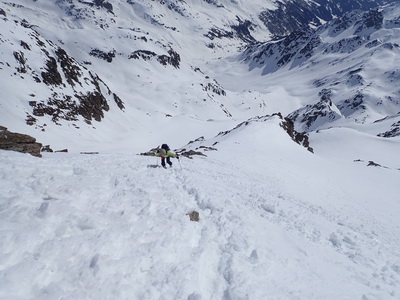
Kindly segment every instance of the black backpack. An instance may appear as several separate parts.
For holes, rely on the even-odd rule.
[[[164,149],[167,153],[170,149],[169,146],[166,144],[162,144],[161,147],[161,149]]]

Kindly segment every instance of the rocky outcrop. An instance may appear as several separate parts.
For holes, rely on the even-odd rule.
[[[179,54],[171,48],[171,49],[167,50],[169,55],[158,55],[155,53],[151,51],[145,50],[137,50],[131,53],[128,57],[130,59],[142,59],[146,61],[150,60],[155,57],[157,61],[161,64],[165,66],[167,65],[171,65],[177,69],[179,69],[181,59]]]
[[[307,134],[303,132],[299,132],[295,130],[295,127],[293,122],[291,119],[285,118],[281,123],[280,125],[287,133],[292,139],[293,141],[302,146],[312,153],[314,153],[314,151],[312,147],[310,147],[309,138]]]
[[[8,131],[7,128],[0,126],[0,149],[7,150],[15,151],[24,153],[28,153],[32,155],[37,157],[41,157],[40,151],[42,146],[42,144],[36,142],[36,139],[28,135],[24,134],[16,133]]]
[[[330,98],[331,94],[331,90],[323,89],[319,94],[321,98],[319,102],[313,105],[307,105],[293,112],[286,117],[293,121],[297,130],[305,131],[307,132],[316,130],[323,126],[343,117],[343,115],[335,104],[333,104]]]
[[[57,125],[62,125],[74,122],[71,126],[78,127],[75,122],[82,121],[90,125],[94,121],[101,122],[105,117],[107,112],[114,109],[124,111],[124,103],[107,85],[98,75],[68,54],[66,50],[45,39],[41,34],[25,23],[6,20],[2,23],[4,37],[0,39],[0,46],[6,50],[8,46],[11,51],[5,51],[0,60],[1,70],[5,66],[10,68],[9,77],[2,80],[11,80],[13,86],[18,86],[18,92],[25,96],[20,98],[27,103],[22,106],[27,108],[25,112],[27,116],[26,123],[42,131],[46,129],[48,117]],[[10,43],[11,31],[21,39],[18,43]],[[98,5],[108,3],[101,0]],[[109,57],[103,58],[112,60],[111,52]],[[105,53],[94,52],[97,56]],[[40,93],[31,91],[40,89]]]
[[[101,51],[103,50],[96,49],[92,49],[89,55],[102,59],[110,63],[111,63],[113,59],[114,59],[116,55],[116,51],[115,50],[107,52]]]
[[[383,133],[378,134],[378,136],[383,137],[389,138],[392,137],[400,136],[400,121],[397,122],[392,124],[390,129],[387,131]]]
[[[237,16],[237,23],[239,24],[231,25],[229,31],[221,28],[215,27],[210,28],[208,32],[204,35],[211,40],[218,39],[226,38],[231,39],[238,39],[242,41],[247,44],[252,44],[256,42],[256,39],[252,36],[252,32],[256,26],[252,22],[248,20],[242,20]],[[213,48],[212,44],[208,47]]]

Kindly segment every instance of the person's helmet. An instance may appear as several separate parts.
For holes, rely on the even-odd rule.
[[[161,148],[167,151],[171,150],[170,149],[168,145],[166,144],[162,144]]]

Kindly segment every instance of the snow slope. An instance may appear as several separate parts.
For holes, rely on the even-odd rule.
[[[0,200],[0,263],[0,299],[250,299],[397,299],[400,294],[400,242],[398,214],[400,207],[397,197],[400,184],[398,170],[372,167],[346,160],[354,154],[344,149],[345,157],[332,160],[327,149],[313,154],[294,142],[282,129],[276,117],[264,122],[253,122],[204,143],[217,143],[214,151],[206,151],[207,157],[196,156],[191,160],[183,157],[167,170],[159,168],[158,158],[119,153],[92,155],[64,154],[45,154],[42,160],[23,154],[0,151]],[[186,214],[194,210],[200,213],[200,222],[191,222]],[[350,144],[352,135],[342,140]]]

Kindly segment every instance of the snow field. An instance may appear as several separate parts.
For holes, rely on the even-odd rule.
[[[398,225],[385,223],[374,217],[371,211],[357,211],[347,203],[348,185],[339,189],[335,186],[316,185],[313,190],[296,194],[298,182],[285,181],[281,174],[295,172],[294,177],[299,176],[299,170],[280,163],[282,172],[274,175],[278,164],[271,158],[270,168],[259,166],[251,168],[245,166],[246,160],[224,155],[221,150],[210,154],[207,158],[173,160],[174,168],[165,170],[157,167],[156,158],[125,154],[80,155],[72,154],[47,154],[41,159],[17,153],[0,151],[0,188],[1,192],[0,221],[0,256],[1,299],[268,299],[395,299],[399,292],[400,264],[397,257],[399,253]],[[200,213],[200,222],[191,222],[186,214],[194,209]],[[332,178],[323,178],[318,182],[315,177],[308,180],[318,183]],[[259,156],[248,158],[247,163],[257,161]],[[321,199],[321,195],[335,194],[329,199]]]

